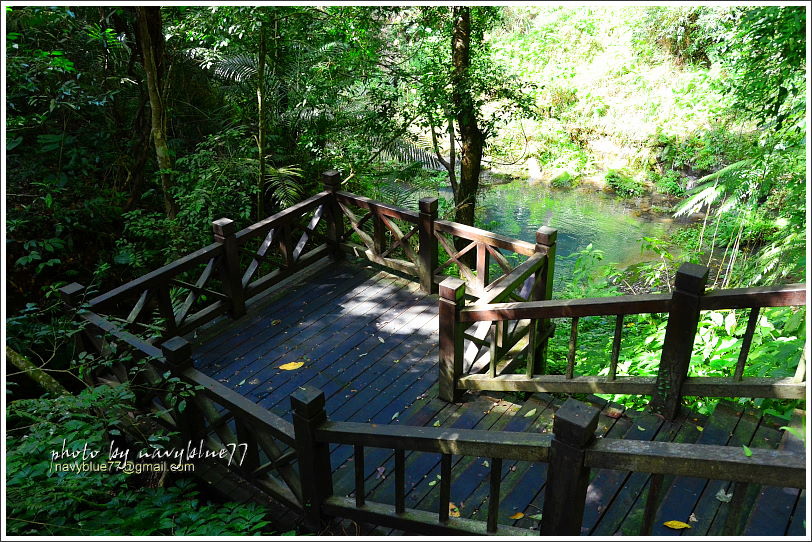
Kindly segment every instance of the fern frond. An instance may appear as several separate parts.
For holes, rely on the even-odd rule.
[[[252,55],[242,54],[232,56],[223,58],[217,61],[213,62],[212,66],[216,75],[224,79],[238,82],[242,82],[250,79],[256,76],[257,72],[257,59]]]

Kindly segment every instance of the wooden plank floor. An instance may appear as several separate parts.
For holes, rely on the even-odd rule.
[[[540,393],[527,397],[495,393],[466,394],[462,402],[452,405],[437,398],[437,297],[421,294],[416,284],[364,265],[346,263],[328,267],[291,286],[239,320],[216,328],[195,344],[194,359],[201,370],[288,420],[291,392],[301,385],[315,386],[325,391],[328,416],[335,420],[512,431],[550,432],[555,411],[564,398]],[[688,416],[677,422],[666,422],[652,414],[628,410],[595,397],[589,399],[602,410],[597,433],[602,437],[759,447],[796,447],[779,428],[781,421],[745,412],[730,403],[723,403],[710,417]],[[666,477],[662,492],[653,535],[721,535],[729,507],[715,497],[719,490],[734,491],[731,483],[698,478]],[[596,469],[589,486],[582,535],[636,535],[640,528],[650,477],[644,473]],[[746,487],[748,508],[754,510],[738,528],[738,534],[779,535],[804,533],[805,493],[778,488]],[[543,504],[547,464],[504,461],[499,523],[536,529]],[[489,458],[454,457],[451,495],[462,516],[484,520],[487,513]],[[406,455],[406,507],[436,511],[439,494],[439,455],[414,451]],[[394,504],[394,455],[392,450],[367,448],[365,454],[367,500]],[[335,495],[354,496],[353,454],[350,446],[335,446],[331,454]],[[675,532],[661,525],[670,519],[688,522],[693,529]],[[282,370],[281,365],[302,363],[293,370]],[[374,534],[404,534],[379,529]],[[340,534],[352,534],[354,530],[345,528]],[[368,525],[358,533],[370,533]]]

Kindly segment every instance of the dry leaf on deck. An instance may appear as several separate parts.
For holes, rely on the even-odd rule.
[[[617,419],[621,417],[622,415],[622,411],[614,408],[608,408],[606,412],[606,416]]]
[[[715,498],[721,502],[726,503],[730,502],[732,499],[733,495],[732,491],[731,493],[726,493],[724,489],[720,488],[718,492],[716,493]]]
[[[673,520],[669,521],[663,523],[663,525],[669,528],[677,530],[686,529],[692,528],[689,524],[679,521]]]
[[[457,518],[461,516],[460,512],[458,508],[453,502],[449,502],[449,517],[453,517]]]
[[[287,371],[294,370],[301,368],[304,364],[304,362],[291,362],[282,365],[278,367],[279,369]]]
[[[521,512],[517,512],[509,517],[509,519],[518,520],[518,519],[522,519],[525,515],[525,514]]]

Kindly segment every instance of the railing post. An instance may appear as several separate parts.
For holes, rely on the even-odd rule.
[[[551,446],[551,456],[548,468],[540,534],[551,536],[579,536],[581,531],[587,489],[589,482],[589,469],[584,463],[586,450],[594,438],[600,411],[594,407],[570,398],[559,408],[554,417],[553,428],[554,437]]]
[[[178,430],[188,439],[201,438],[205,436],[203,415],[197,408],[192,401],[184,398],[175,397],[173,401],[173,409],[175,416]],[[185,370],[195,368],[191,355],[192,351],[191,344],[181,336],[174,336],[161,344],[160,347],[172,376],[180,376]]]
[[[60,300],[68,307],[74,309],[78,308],[81,299],[85,289],[85,286],[75,282],[66,285],[60,288],[59,289]]]
[[[673,420],[679,412],[682,395],[681,389],[684,381],[687,376],[700,314],[700,300],[703,295],[709,271],[707,267],[690,263],[683,263],[676,274],[674,292],[673,292],[656,384],[655,394],[652,398],[652,407],[669,420]]]
[[[343,219],[341,210],[338,203],[336,194],[341,184],[341,180],[340,173],[335,170],[327,170],[322,175],[322,183],[326,191],[330,192],[331,196],[327,203],[327,244],[330,257],[335,261],[340,260],[343,255],[339,246],[340,240],[343,235]]]
[[[221,218],[212,222],[215,243],[223,244],[223,263],[221,276],[231,303],[231,317],[238,318],[246,314],[244,291],[242,280],[242,275],[239,262],[239,249],[236,238],[236,225],[233,220],[226,218]]]
[[[556,252],[557,229],[545,226],[540,226],[536,233],[536,239],[535,252],[547,256],[547,262],[540,272],[538,278],[543,286],[541,293],[543,297],[538,300],[547,300],[552,299],[553,282]]]
[[[185,339],[179,336],[175,336],[162,343],[160,348],[169,367],[170,371],[174,374],[179,374],[187,369],[195,367],[191,356],[191,344]]]
[[[461,280],[453,277],[448,277],[439,284],[439,370],[439,398],[449,402],[454,402],[458,400],[461,394],[457,388],[457,382],[461,375],[463,362],[463,327],[459,320],[459,312],[464,306],[465,283]]]
[[[438,265],[438,242],[435,236],[434,223],[437,218],[438,198],[434,197],[428,197],[419,199],[419,270],[421,289],[428,293],[437,293],[437,288],[434,281],[434,271]]]
[[[536,232],[535,253],[547,256],[545,264],[537,273],[535,279],[534,286],[529,300],[534,301],[548,300],[552,299],[553,284],[556,252],[557,229],[546,226],[540,226]],[[531,344],[532,371],[536,374],[546,374],[546,352],[549,332],[549,328],[553,325],[549,319],[541,319],[534,323],[531,330],[535,344]]]
[[[295,444],[299,465],[300,480],[302,489],[305,523],[311,530],[318,531],[326,521],[321,512],[321,503],[333,494],[332,475],[329,451],[329,444],[317,441],[315,434],[317,428],[327,421],[324,392],[309,386],[299,388],[290,395],[295,438]]]

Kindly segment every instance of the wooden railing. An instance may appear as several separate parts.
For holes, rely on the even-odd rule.
[[[224,451],[219,463],[219,473],[210,466],[196,473],[212,484],[222,483],[222,472],[229,472],[280,502],[297,509],[301,509],[302,495],[300,475],[296,466],[295,438],[292,424],[258,405],[194,368],[190,344],[178,335],[156,346],[125,330],[115,323],[89,310],[88,305],[82,303],[83,291],[74,285],[60,289],[64,303],[77,311],[77,317],[86,324],[82,333],[89,346],[86,351],[94,350],[107,359],[95,371],[92,382],[115,386],[128,383],[136,394],[137,405],[146,411],[153,412],[167,429],[178,434],[173,445],[179,449],[194,447],[201,440],[207,449],[216,452]]]
[[[652,394],[667,416],[673,416],[683,394],[803,398],[805,373],[802,363],[792,379],[758,379],[742,377],[750,344],[761,307],[805,304],[804,285],[703,293],[707,270],[686,263],[677,275],[675,294],[563,301],[551,301],[556,230],[540,227],[534,245],[437,218],[437,198],[422,199],[417,214],[338,190],[340,180],[336,171],[324,174],[325,191],[238,232],[230,219],[214,221],[214,243],[133,281],[90,299],[84,287],[74,283],[61,288],[62,299],[86,325],[83,333],[93,349],[107,358],[92,378],[113,386],[127,381],[140,390],[139,405],[156,413],[167,426],[185,439],[203,439],[210,450],[244,447],[239,463],[221,464],[222,469],[283,503],[304,512],[312,529],[318,528],[325,514],[355,518],[406,530],[434,534],[488,533],[517,534],[518,530],[497,524],[501,461],[519,459],[552,463],[541,534],[578,534],[589,467],[637,470],[657,475],[697,473],[709,465],[713,478],[796,487],[803,487],[803,462],[780,452],[756,450],[746,463],[723,447],[594,440],[593,413],[585,417],[580,405],[558,412],[553,436],[327,422],[323,396],[306,388],[292,395],[293,425],[194,369],[189,343],[182,337],[224,313],[238,318],[271,287],[327,256],[337,260],[347,251],[365,257],[385,267],[417,277],[425,291],[433,291],[440,282],[440,397],[453,401],[463,389]],[[751,308],[742,351],[734,374],[728,379],[686,378],[700,310]],[[670,313],[658,378],[616,375],[624,314]],[[487,523],[448,517],[451,455],[491,457],[491,506]],[[616,330],[608,377],[574,376],[578,317],[615,314]],[[441,503],[437,515],[404,507],[404,454],[408,451],[432,451],[442,454]],[[364,501],[363,447],[382,447],[396,450],[395,507]],[[355,502],[331,494],[330,443],[354,445],[357,485]],[[544,347],[554,328],[551,318],[573,317],[566,375],[546,375]],[[125,364],[120,353],[126,348],[144,361]],[[524,359],[528,362],[524,375],[509,373]],[[512,264],[502,251],[527,257]],[[452,266],[463,279],[441,275]],[[497,277],[490,276],[490,259],[497,263]],[[476,254],[474,266],[468,266],[468,254]]]
[[[511,303],[489,303],[467,306],[454,293],[459,286],[458,282],[447,280],[441,284],[440,321],[441,378],[457,389],[536,391],[575,393],[621,393],[653,396],[652,404],[670,418],[676,416],[682,396],[691,395],[714,397],[762,397],[803,399],[806,392],[804,359],[799,362],[795,376],[786,378],[744,377],[744,370],[760,310],[765,307],[805,305],[807,288],[802,284],[784,286],[735,289],[704,293],[708,268],[693,264],[684,264],[677,273],[674,294],[664,294],[566,300],[546,300]],[[465,329],[475,323],[485,322],[489,325],[517,326],[522,322],[543,322],[562,317],[571,317],[569,349],[565,375],[548,375],[543,365],[532,360],[523,374],[510,374],[509,367],[492,369],[488,374],[464,374],[462,370],[467,353],[460,344],[465,336]],[[751,309],[735,371],[728,377],[689,377],[689,365],[701,310]],[[657,377],[633,376],[617,376],[617,370],[625,314],[668,313],[665,338]],[[615,329],[607,376],[574,375],[579,319],[588,316],[615,316]],[[529,352],[536,352],[532,340]]]
[[[542,535],[580,535],[591,467],[651,473],[653,483],[666,474],[804,489],[806,481],[805,454],[765,449],[754,449],[748,458],[736,447],[594,438],[599,414],[597,409],[569,398],[556,413],[551,434],[499,432],[428,427],[416,427],[329,421],[326,414],[324,394],[315,388],[302,388],[291,395],[296,443],[299,450],[307,450],[300,457],[300,467],[313,473],[307,486],[303,488],[307,516],[311,526],[318,526],[331,516],[343,517],[410,532],[437,535],[491,534],[496,535],[532,535],[537,533],[499,523],[500,486],[503,475],[503,461],[517,460],[549,463],[540,531]],[[449,516],[454,455],[487,458],[490,470],[487,521],[479,521]],[[440,466],[438,507],[435,511],[414,509],[405,507],[407,452],[438,453]],[[395,460],[393,504],[367,501],[364,481],[376,470],[366,468],[364,460],[366,448],[383,448],[393,450]],[[331,462],[331,444],[354,446],[354,498],[333,494]],[[650,490],[640,534],[650,534],[659,491]]]
[[[280,281],[306,268],[328,254],[329,248],[326,243],[316,244],[315,240],[326,235],[317,231],[327,210],[330,193],[322,192],[292,207],[237,232],[233,221],[225,218],[213,222],[214,243],[181,258],[169,264],[107,292],[87,300],[87,309],[102,316],[122,330],[130,332],[148,343],[186,334],[229,312],[233,318],[245,314],[246,304]],[[82,289],[82,285],[70,285],[75,289]]]
[[[467,296],[487,303],[508,300],[544,299],[549,288],[535,289],[522,297],[519,291],[529,277],[535,278],[535,285],[546,284],[554,251],[555,231],[546,232],[548,243],[535,245],[455,223],[437,220],[437,198],[424,198],[417,213],[338,190],[341,178],[332,170],[323,174],[324,191],[237,232],[234,221],[224,218],[213,222],[214,242],[171,263],[105,293],[90,297],[84,286],[74,283],[61,288],[62,299],[85,325],[84,340],[107,360],[95,374],[85,374],[89,381],[117,385],[126,382],[150,391],[139,395],[140,406],[159,414],[164,425],[188,438],[203,438],[207,447],[215,451],[246,443],[244,462],[224,466],[283,503],[301,509],[307,485],[295,470],[296,449],[290,424],[193,368],[189,344],[183,337],[221,315],[238,318],[270,288],[327,256],[338,261],[346,251],[365,257],[387,268],[417,277],[425,291],[436,291],[437,282],[447,277],[441,273],[454,264],[459,274],[472,280]],[[516,330],[494,326],[493,342],[506,351],[517,342]],[[529,257],[524,263],[511,265],[500,249]],[[137,364],[121,362],[125,349],[146,362]],[[476,270],[467,267],[464,255],[476,249]],[[501,271],[489,281],[489,262],[492,257]],[[469,243],[459,251],[454,246],[461,238]],[[448,255],[438,263],[439,253]]]

